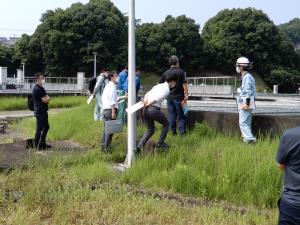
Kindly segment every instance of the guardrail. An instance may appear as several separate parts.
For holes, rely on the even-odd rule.
[[[189,86],[189,91],[191,96],[200,95],[198,94],[215,95],[224,95],[233,94],[237,85],[237,78],[232,76],[222,76],[218,77],[187,77],[187,79]]]

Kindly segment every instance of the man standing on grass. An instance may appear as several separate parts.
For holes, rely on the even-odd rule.
[[[143,111],[145,122],[146,120],[148,130],[144,135],[138,144],[137,149],[138,154],[150,138],[155,132],[155,126],[154,121],[156,121],[163,125],[159,140],[156,145],[156,148],[160,149],[165,150],[170,147],[164,142],[167,135],[169,127],[169,123],[165,116],[160,110],[162,101],[169,95],[170,89],[174,88],[176,84],[177,78],[176,74],[170,73],[165,76],[165,82],[155,86],[145,95],[143,105],[144,103],[144,111]]]
[[[186,116],[184,113],[183,108],[186,104],[188,99],[188,86],[186,78],[186,74],[179,66],[179,60],[177,56],[174,55],[169,58],[170,69],[165,72],[159,82],[160,83],[164,83],[166,80],[166,76],[173,75],[177,77],[177,81],[175,87],[172,88],[168,97],[167,98],[167,103],[168,117],[171,131],[172,135],[177,135],[177,117],[179,122],[179,131],[181,136],[186,133]]]
[[[238,98],[239,99],[238,101],[242,100],[241,105],[241,108],[239,108],[239,124],[243,139],[244,142],[248,144],[254,144],[256,143],[256,139],[253,135],[251,129],[252,114],[252,110],[250,107],[251,98],[253,98],[253,102],[256,95],[256,87],[255,80],[252,75],[248,72],[250,63],[248,59],[244,57],[241,57],[237,59],[236,66],[236,72],[240,74],[241,74],[242,86],[241,84],[240,91],[239,89],[240,94]],[[243,99],[246,99],[244,103]]]
[[[108,77],[109,82],[108,83],[105,87],[102,95],[103,111],[103,117],[104,121],[115,120],[117,116],[118,104],[118,98],[116,85],[117,79],[118,76],[116,72],[109,72],[107,77]],[[102,134],[101,145],[102,151],[107,151],[111,144],[113,134],[106,134],[105,131],[105,124],[104,122],[103,136]]]
[[[46,138],[49,128],[50,128],[48,120],[48,105],[50,101],[50,97],[47,94],[43,86],[45,83],[45,78],[43,74],[41,73],[36,73],[35,76],[35,85],[33,88],[32,93],[34,108],[34,115],[36,118],[36,122],[35,141],[35,147],[39,150],[44,150],[51,147],[50,145],[46,144]]]
[[[276,159],[279,168],[284,171],[284,184],[282,193],[281,198],[278,202],[279,212],[279,218],[278,225],[300,225],[300,126],[298,127],[287,130],[281,138]]]

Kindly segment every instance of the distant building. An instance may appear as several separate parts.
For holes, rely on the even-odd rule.
[[[19,41],[20,37],[10,37],[8,38],[4,37],[0,37],[0,43],[3,44],[10,46],[14,45],[17,41],[18,39]]]

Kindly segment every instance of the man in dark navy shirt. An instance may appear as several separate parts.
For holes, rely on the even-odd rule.
[[[34,87],[33,86],[32,94],[34,106],[34,115],[36,118],[36,122],[35,143],[35,147],[39,150],[43,150],[51,147],[50,145],[46,144],[46,138],[49,128],[50,128],[48,120],[48,106],[50,99],[45,90],[43,87],[44,82],[45,84],[45,79],[43,74],[41,73],[36,73],[35,76],[35,81],[36,83]]]
[[[184,115],[183,106],[186,105],[188,98],[188,86],[186,78],[186,74],[183,70],[179,68],[179,60],[177,56],[174,55],[169,58],[170,69],[166,71],[160,79],[159,83],[164,83],[166,76],[175,75],[177,78],[177,82],[175,87],[170,90],[170,93],[167,98],[168,118],[170,126],[171,133],[175,135],[177,134],[176,127],[177,127],[176,122],[178,117],[179,125],[179,129],[180,135],[184,135],[186,132],[186,115]]]
[[[279,206],[279,225],[300,225],[300,126],[295,128],[290,129],[285,132],[281,139],[280,144],[276,158],[276,160],[278,163],[278,167],[284,171],[284,185]]]

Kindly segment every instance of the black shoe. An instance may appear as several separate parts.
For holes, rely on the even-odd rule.
[[[155,146],[155,148],[166,151],[169,147],[169,145],[168,145],[164,142],[160,143],[157,143]]]
[[[37,150],[46,150],[52,148],[52,146],[48,144],[44,143],[43,144],[39,144],[37,148]]]
[[[135,154],[138,155],[140,155],[141,151],[141,147],[137,146],[136,151],[135,149]]]

